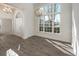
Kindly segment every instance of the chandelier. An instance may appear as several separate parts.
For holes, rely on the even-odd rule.
[[[44,14],[44,9],[43,8],[39,8],[35,10],[35,12],[36,16],[40,16]]]
[[[13,12],[13,8],[9,6],[4,4],[0,4],[0,11],[1,11],[8,14],[12,14]]]
[[[11,8],[7,7],[5,7],[1,10],[4,12],[8,13],[12,13],[12,12]]]

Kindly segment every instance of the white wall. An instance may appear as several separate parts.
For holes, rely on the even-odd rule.
[[[35,19],[35,27],[36,25],[35,29],[36,33],[35,32],[36,35],[44,37],[53,39],[67,42],[71,42],[72,38],[72,11],[71,4],[66,3],[67,4],[63,4],[65,3],[61,4],[62,6],[61,20],[60,27],[60,33],[59,34],[51,33],[46,33],[37,31],[40,30],[37,28],[39,28],[37,24],[38,24],[38,21],[36,17]],[[36,7],[37,7],[37,6],[36,5]]]
[[[79,4],[77,3],[78,4],[75,3],[73,4],[72,5],[72,12],[74,13],[73,16],[73,24],[72,25],[74,34],[73,32],[72,34],[73,38],[72,37],[72,42],[74,54],[79,56],[79,31],[78,33],[79,29]],[[76,26],[73,26],[74,25]]]
[[[34,17],[33,19],[34,13],[33,8],[33,4],[29,3],[11,3],[13,4],[9,4],[20,9],[20,11],[21,9],[24,15],[24,31],[23,29],[24,33],[24,38],[27,38],[33,35],[34,35]]]

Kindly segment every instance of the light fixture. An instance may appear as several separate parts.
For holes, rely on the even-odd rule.
[[[36,16],[40,16],[44,14],[44,9],[42,7],[35,10],[35,12]]]
[[[12,13],[12,12],[11,8],[5,6],[2,10],[4,12],[8,13]]]

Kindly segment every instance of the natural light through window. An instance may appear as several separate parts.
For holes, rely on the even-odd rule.
[[[10,49],[6,51],[6,56],[19,56],[16,52],[11,49]]]
[[[54,33],[60,33],[60,21],[61,9],[61,5],[59,4],[54,4],[54,14],[55,12],[54,19]]]
[[[39,22],[40,20],[39,25],[39,31],[45,32],[49,32],[60,33],[60,21],[61,17],[60,19],[61,13],[61,5],[57,3],[58,4],[46,4],[41,7],[40,8],[39,10],[41,11],[41,15],[39,17]]]
[[[47,16],[45,16],[45,21],[48,21],[49,19],[49,17]]]

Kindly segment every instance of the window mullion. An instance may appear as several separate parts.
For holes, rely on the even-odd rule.
[[[54,4],[52,4],[52,33],[54,33]]]
[[[44,14],[43,26],[43,32],[45,32],[45,16]]]

